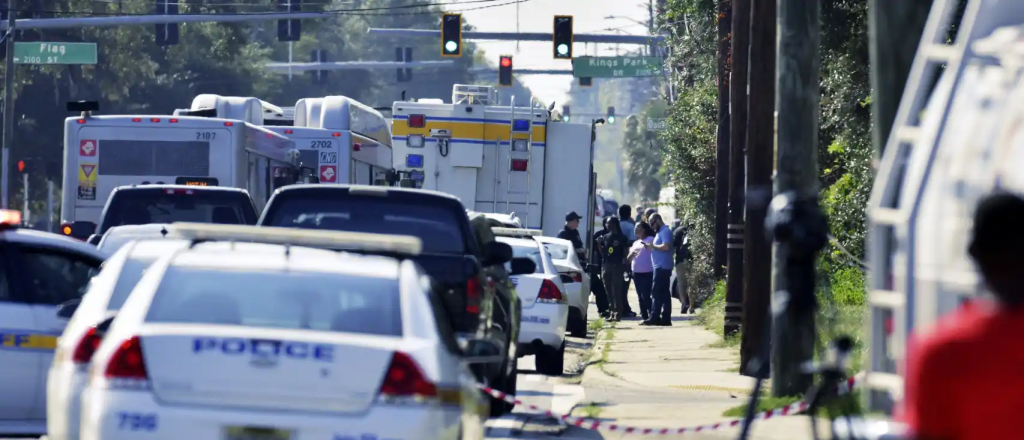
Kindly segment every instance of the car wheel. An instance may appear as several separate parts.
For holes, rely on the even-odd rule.
[[[587,335],[587,323],[585,315],[577,319],[571,320],[569,324],[570,330],[570,336],[578,338],[585,338]]]
[[[504,376],[497,379],[496,382],[492,388],[514,397],[517,390],[517,366],[518,360],[512,360],[512,370],[510,374],[503,371]],[[490,413],[491,417],[498,417],[511,412],[514,408],[514,403],[509,403],[504,400],[489,395],[491,400]]]
[[[537,371],[542,374],[549,376],[561,376],[564,371],[564,361],[565,343],[564,341],[558,349],[547,348],[536,355],[536,361]]]

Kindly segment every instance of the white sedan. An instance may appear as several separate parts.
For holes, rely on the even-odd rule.
[[[590,278],[584,269],[577,256],[570,241],[553,237],[541,236],[534,237],[542,243],[550,255],[553,263],[560,274],[565,275],[562,279],[568,296],[569,309],[568,324],[568,330],[573,337],[585,337],[587,333],[587,311],[589,307],[590,287]]]
[[[539,373],[551,376],[560,376],[564,369],[565,335],[569,311],[566,291],[559,274],[542,244],[533,238],[516,238],[499,235],[496,239],[511,246],[514,258],[530,258],[536,266],[535,273],[514,276],[510,277],[522,305],[521,323],[517,349],[520,356],[534,354],[536,359],[536,368]]]
[[[471,350],[481,355],[466,361],[492,361],[499,348],[489,341],[469,341],[462,347],[434,313],[442,306],[424,274],[414,262],[287,245],[283,243],[332,247],[339,242],[374,244],[404,242],[403,248],[418,253],[422,243],[411,237],[287,230],[269,227],[188,225],[198,244],[154,262],[133,290],[94,356],[89,380],[82,396],[81,440],[194,439],[225,440],[384,439],[481,439],[488,406],[460,355]],[[205,242],[213,234],[224,238],[226,229],[236,229],[235,242]],[[219,234],[197,233],[208,226]]]
[[[159,258],[189,246],[189,242],[184,240],[153,240],[149,241],[132,241],[123,246],[103,264],[101,271],[91,281],[85,294],[79,303],[66,305],[56,312],[64,319],[70,318],[64,331],[58,340],[55,354],[47,376],[46,410],[47,434],[49,440],[77,440],[79,436],[80,397],[88,376],[88,368],[95,351],[118,311],[148,267]],[[104,241],[110,238],[109,234],[104,237]]]

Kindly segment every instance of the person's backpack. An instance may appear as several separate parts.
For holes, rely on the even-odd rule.
[[[677,255],[680,255],[683,261],[691,259],[690,246],[689,238],[688,234],[683,236],[683,238],[677,249]]]

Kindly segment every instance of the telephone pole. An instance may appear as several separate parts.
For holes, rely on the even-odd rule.
[[[749,42],[751,15],[750,0],[732,0],[731,43],[730,110],[729,193],[727,248],[727,263],[726,298],[724,324],[724,335],[730,335],[740,330],[743,310],[744,244],[745,165],[745,152],[748,117],[747,103]]]
[[[740,356],[740,371],[749,375],[748,361],[759,353],[759,345],[768,340],[763,334],[771,329],[768,324],[771,296],[771,244],[768,240],[764,226],[768,207],[772,194],[772,174],[774,170],[775,127],[774,122],[775,103],[776,21],[776,0],[752,0],[750,28],[748,119],[746,146],[747,172],[746,195],[747,199],[745,228],[743,313]]]
[[[877,159],[882,154],[898,109],[903,92],[932,4],[934,0],[868,0],[870,62],[872,94],[872,137]]]
[[[721,276],[723,268],[727,263],[727,241],[729,172],[730,124],[729,107],[730,101],[729,96],[730,48],[729,35],[731,31],[731,0],[719,0],[718,9],[718,116],[715,189],[716,196],[715,211],[715,243],[713,261],[713,267],[716,278]]]
[[[820,92],[819,72],[820,68],[820,9],[819,0],[778,0],[778,37],[776,106],[778,114],[777,171],[775,179],[775,195],[791,191],[800,197],[816,197],[818,190],[817,154],[818,140]],[[780,313],[774,315],[772,330],[772,357],[771,366],[772,394],[778,397],[802,394],[809,386],[811,377],[801,371],[802,363],[812,360],[816,333],[814,313]],[[773,308],[783,308],[788,299],[785,262],[779,259],[775,248]]]
[[[9,209],[10,167],[10,151],[13,143],[14,127],[14,118],[15,82],[16,66],[14,62],[15,40],[15,26],[17,13],[16,0],[7,0],[7,30],[5,35],[6,45],[5,76],[5,84],[3,104],[3,132],[2,155],[0,155],[0,165],[2,169],[0,173],[0,206],[4,209]]]

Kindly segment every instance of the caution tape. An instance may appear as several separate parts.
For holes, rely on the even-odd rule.
[[[706,432],[741,426],[744,419],[732,419],[710,424],[677,428],[656,428],[628,426],[564,414],[556,414],[549,410],[525,403],[506,393],[481,385],[477,385],[481,390],[496,398],[517,406],[524,407],[529,410],[566,423],[573,426],[593,430],[602,430],[644,435],[673,435]],[[785,416],[797,414],[808,409],[809,404],[803,400],[789,405],[760,413],[755,415],[754,420],[765,420]],[[849,393],[860,379],[851,377],[841,384],[838,391],[840,395]]]

